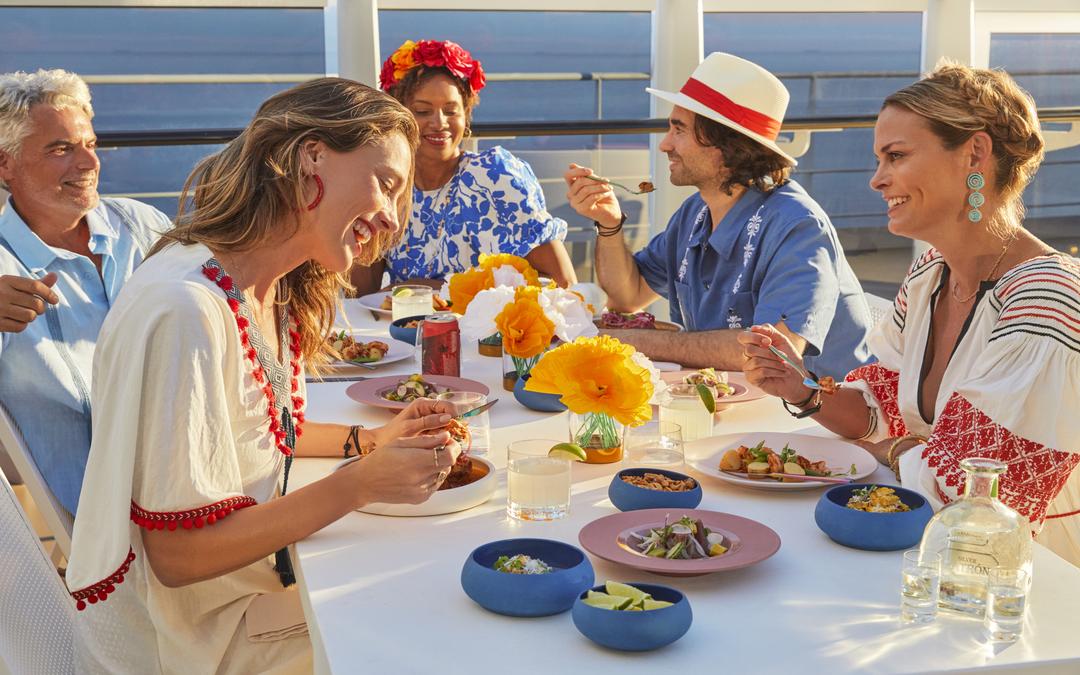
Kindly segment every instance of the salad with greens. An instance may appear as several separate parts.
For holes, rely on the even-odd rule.
[[[723,535],[709,530],[700,519],[692,519],[685,515],[671,524],[666,521],[662,527],[651,528],[645,533],[632,533],[628,536],[636,541],[631,542],[643,555],[673,559],[700,559],[718,556],[727,552],[728,548],[725,544]]]

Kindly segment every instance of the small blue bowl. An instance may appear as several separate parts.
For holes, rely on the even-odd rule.
[[[691,490],[680,492],[669,492],[639,487],[623,481],[622,476],[641,476],[647,473],[661,474],[673,479],[683,480],[691,477],[674,471],[658,468],[643,467],[625,469],[617,472],[609,485],[608,496],[615,507],[622,511],[630,511],[642,509],[657,508],[690,509],[696,508],[701,501],[703,494],[700,482],[695,479],[696,487]]]
[[[903,503],[910,507],[911,511],[892,513],[875,513],[855,510],[845,507],[853,491],[870,486],[869,484],[845,484],[829,489],[820,497],[815,510],[815,520],[819,528],[834,541],[842,545],[857,549],[877,551],[890,551],[910,548],[919,543],[926,525],[933,515],[932,509],[923,496],[915,492],[898,486],[882,485],[877,486],[892,488]]]
[[[630,585],[650,594],[655,599],[674,603],[671,607],[642,611],[626,611],[603,609],[586,605],[583,601],[587,595],[587,591],[580,594],[573,606],[572,619],[578,630],[589,639],[608,648],[626,651],[649,651],[665,646],[681,638],[690,628],[693,617],[689,602],[683,593],[673,588],[652,584],[631,582]],[[605,586],[596,586],[592,590],[604,592]]]
[[[522,378],[517,378],[513,391],[514,396],[522,405],[533,410],[544,412],[561,412],[567,410],[566,406],[560,402],[560,396],[555,394],[527,391],[524,386],[530,376],[526,375]]]
[[[593,585],[595,578],[591,563],[581,550],[569,544],[545,539],[519,538],[490,542],[475,549],[466,560],[461,573],[461,586],[469,597],[487,610],[508,616],[523,617],[547,616],[564,612],[572,607],[577,597]],[[494,564],[501,555],[511,556],[523,554],[543,561],[555,569],[550,573],[534,575],[521,575],[495,571]]]
[[[416,327],[409,328],[404,325],[411,321],[424,319],[426,315],[420,315],[416,316],[406,317],[394,321],[390,324],[389,331],[390,335],[394,338],[412,345],[416,344],[417,331]]]

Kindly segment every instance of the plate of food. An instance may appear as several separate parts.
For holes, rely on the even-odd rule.
[[[855,481],[871,475],[879,465],[871,454],[857,445],[839,439],[790,433],[759,432],[727,435],[704,439],[688,444],[686,453],[704,458],[689,462],[699,472],[729,483],[746,487],[767,490],[802,490],[818,488],[839,482]],[[828,480],[812,480],[815,476]]]
[[[706,510],[658,508],[623,512],[600,518],[584,526],[579,534],[579,543],[590,553],[605,560],[661,575],[678,576],[694,576],[750,566],[768,558],[779,550],[781,541],[776,532],[757,521],[731,514]]]
[[[703,383],[712,390],[718,413],[731,404],[760,399],[766,396],[765,392],[749,384],[743,372],[717,370],[710,368],[695,370],[682,369],[671,372],[661,372],[661,379],[668,384],[688,383],[693,384]]]
[[[655,316],[648,312],[625,313],[624,312],[605,312],[595,322],[598,328],[607,329],[651,329],[671,331],[682,331],[683,327],[673,322],[657,320]]]
[[[462,444],[464,451],[459,457],[446,479],[427,501],[420,504],[393,504],[372,502],[356,510],[378,515],[397,516],[426,516],[452,513],[471,508],[487,501],[494,493],[497,483],[494,465],[485,459],[471,456],[467,453],[468,447],[467,426],[459,422],[453,422],[449,432]],[[371,450],[362,451],[362,455],[339,462],[335,470],[359,460]]]
[[[415,346],[396,340],[377,340],[365,341],[362,336],[353,336],[343,330],[338,333],[332,334],[328,339],[330,345],[338,354],[341,358],[334,363],[339,366],[343,366],[359,364],[372,365],[380,365],[392,363],[413,357],[415,353]]]
[[[388,290],[373,293],[361,296],[357,299],[361,305],[373,312],[381,316],[388,317],[392,317],[392,303],[391,292]],[[433,294],[433,311],[444,311],[449,310],[450,305],[440,297],[438,293]]]
[[[486,395],[491,392],[486,385],[474,380],[450,376],[413,374],[408,376],[389,376],[367,379],[354,383],[347,388],[346,393],[351,399],[364,404],[395,410],[405,409],[413,400],[424,397],[433,398],[439,393],[447,391],[468,391]]]

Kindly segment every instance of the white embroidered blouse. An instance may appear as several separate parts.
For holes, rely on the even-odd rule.
[[[943,377],[931,419],[924,419],[918,404],[923,359],[936,295],[943,290],[947,267],[939,252],[930,250],[914,263],[895,300],[892,314],[880,320],[868,340],[879,362],[853,370],[847,384],[861,389],[868,404],[879,416],[876,441],[911,433],[927,437],[930,441],[903,454],[899,461],[902,483],[921,492],[936,509],[958,498],[964,490],[961,459],[980,456],[1000,460],[1009,465],[1000,485],[1001,501],[1029,518],[1035,539],[1071,562],[1080,566],[1080,470],[1080,375],[1080,262],[1063,254],[1035,257],[1007,271],[997,282],[985,282]]]

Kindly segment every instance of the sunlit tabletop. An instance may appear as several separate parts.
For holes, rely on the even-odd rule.
[[[479,356],[474,345],[463,345],[462,376],[485,382],[502,401],[492,409],[492,450],[487,457],[498,469],[498,490],[488,502],[464,512],[416,519],[353,513],[296,545],[300,582],[319,672],[348,673],[698,673],[892,673],[991,670],[995,672],[1080,673],[1080,640],[1074,635],[1080,598],[1080,570],[1036,544],[1029,612],[1023,638],[1009,646],[990,646],[983,640],[981,622],[941,615],[933,626],[913,628],[899,626],[900,552],[875,553],[849,549],[831,542],[815,525],[813,511],[821,489],[780,493],[746,489],[700,476],[706,494],[699,508],[738,514],[764,523],[781,535],[780,552],[760,564],[740,570],[690,578],[663,577],[626,568],[590,556],[598,580],[659,582],[686,592],[695,617],[689,632],[676,643],[654,652],[632,654],[608,650],[589,641],[574,628],[569,612],[544,618],[512,618],[489,613],[462,592],[458,575],[469,552],[484,542],[513,537],[551,538],[578,545],[578,531],[591,520],[617,512],[605,496],[612,473],[621,465],[574,465],[571,514],[560,522],[516,522],[505,515],[505,447],[512,439],[566,437],[567,415],[529,412],[501,387],[500,359]],[[348,382],[309,383],[309,420],[377,426],[389,419],[391,413],[352,402],[345,394]],[[811,422],[794,420],[772,399],[736,404],[721,414],[715,433],[791,430],[826,435]],[[352,327],[371,336],[386,335],[387,324],[349,300],[345,312]],[[333,469],[337,459],[297,460],[291,480],[296,487],[316,480]],[[407,375],[417,368],[407,361],[384,366],[365,375]],[[868,480],[894,482],[883,467]]]

